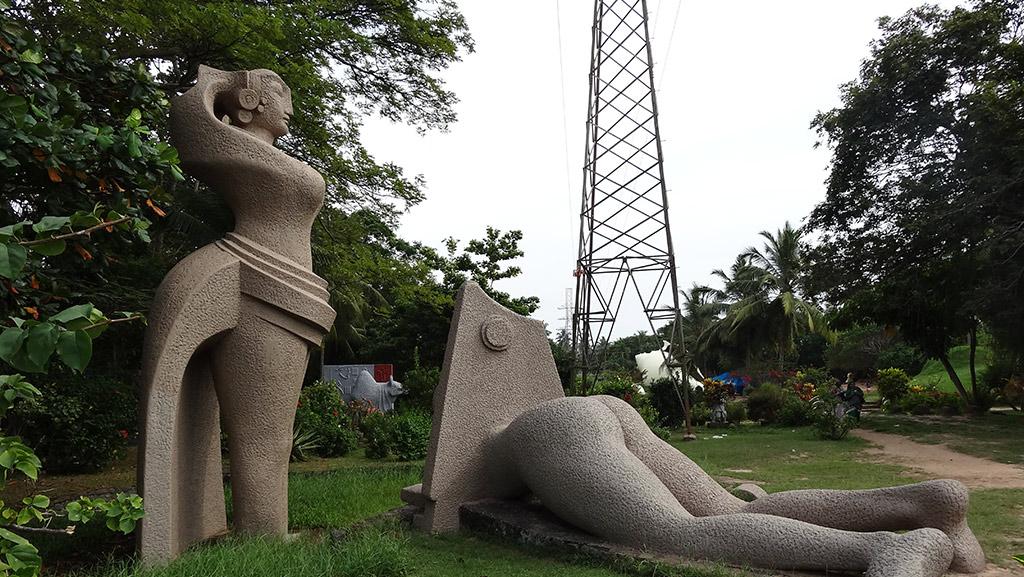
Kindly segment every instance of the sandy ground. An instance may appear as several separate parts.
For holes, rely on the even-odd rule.
[[[1013,465],[1000,463],[954,451],[941,444],[936,445],[919,443],[903,436],[860,429],[856,429],[850,433],[877,445],[865,451],[877,460],[919,470],[934,478],[949,478],[958,480],[971,488],[1024,488],[1024,468]]]

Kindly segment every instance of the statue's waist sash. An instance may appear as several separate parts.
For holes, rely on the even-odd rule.
[[[275,253],[236,233],[229,233],[226,237],[216,243],[219,248],[238,258],[241,264],[240,292],[286,314],[260,315],[266,320],[287,330],[308,341],[314,346],[320,346],[323,336],[330,331],[336,314],[328,302],[329,294],[325,280],[283,256]]]

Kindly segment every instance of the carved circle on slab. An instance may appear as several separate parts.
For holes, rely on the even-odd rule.
[[[486,347],[494,351],[500,352],[506,350],[511,344],[513,336],[513,329],[511,323],[506,319],[498,315],[495,315],[488,318],[481,326],[481,338]]]

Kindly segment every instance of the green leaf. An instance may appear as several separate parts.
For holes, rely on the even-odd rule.
[[[31,49],[25,49],[20,56],[20,61],[35,64],[40,64],[43,60],[43,56],[39,53]]]
[[[27,260],[27,252],[24,246],[17,244],[12,244],[0,243],[0,277],[14,280],[21,272]]]
[[[56,348],[62,362],[69,367],[78,372],[82,372],[88,364],[91,358],[92,352],[92,338],[89,334],[82,330],[64,332],[60,337]]]
[[[31,498],[31,503],[34,507],[41,508],[45,508],[49,506],[50,500],[48,496],[42,495],[37,495]]]
[[[33,363],[42,367],[47,363],[54,351],[57,343],[59,334],[56,326],[49,323],[41,323],[28,329],[25,344],[29,358]]]
[[[56,239],[41,243],[29,245],[28,248],[34,252],[47,256],[54,256],[62,254],[66,250],[67,244],[65,240]]]
[[[72,306],[52,316],[49,320],[53,322],[63,323],[65,324],[78,319],[89,319],[95,307],[91,304],[86,303],[81,305]]]
[[[24,342],[27,335],[25,331],[18,327],[9,327],[0,334],[0,358],[10,363]]]
[[[40,221],[32,226],[33,230],[38,234],[61,230],[70,223],[70,217],[44,216]]]
[[[133,108],[130,114],[126,119],[126,125],[130,127],[135,128],[139,126],[141,122],[142,116],[141,111],[137,108]]]
[[[36,480],[38,476],[38,463],[22,460],[17,463],[16,468],[32,480]]]
[[[121,518],[121,519],[118,525],[119,530],[124,534],[127,535],[133,532],[136,525],[136,521],[129,517]]]
[[[129,155],[133,158],[137,158],[142,156],[140,147],[141,145],[138,134],[133,132],[128,135],[126,144],[128,149]]]
[[[31,224],[26,221],[16,223],[2,227],[0,227],[0,241],[5,242],[11,238],[20,234],[26,224]]]

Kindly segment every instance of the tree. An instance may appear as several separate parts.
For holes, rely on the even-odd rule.
[[[193,85],[200,63],[223,69],[271,69],[291,87],[295,105],[291,136],[279,143],[284,149],[316,168],[327,180],[329,202],[348,209],[369,208],[390,219],[395,218],[394,205],[413,205],[423,199],[421,179],[407,179],[397,165],[377,162],[358,140],[362,116],[374,113],[426,129],[444,128],[455,119],[455,97],[436,74],[461,58],[462,52],[474,48],[464,19],[453,0],[439,0],[426,7],[414,2],[382,2],[375,0],[308,0],[289,2],[226,0],[183,2],[176,0],[13,0],[11,13],[31,30],[50,40],[62,38],[133,68],[137,64],[155,73],[162,89],[173,95]],[[107,89],[112,85],[101,81],[95,88]]]
[[[154,201],[164,183],[181,179],[175,151],[148,131],[147,119],[163,113],[167,104],[144,70],[128,68],[102,56],[90,59],[68,43],[44,44],[4,17],[0,37],[0,171],[8,193],[0,213],[0,274],[3,287],[3,325],[0,340],[0,421],[18,404],[39,397],[41,393],[21,373],[45,375],[54,364],[80,374],[93,357],[93,340],[113,325],[136,320],[141,316],[130,312],[107,316],[66,281],[65,272],[82,268],[99,275],[118,248],[149,242],[149,215],[162,212]],[[17,504],[0,503],[0,574],[32,577],[38,575],[42,564],[36,549],[21,533],[62,531],[46,528],[52,518],[63,515],[76,524],[102,517],[110,529],[131,533],[142,514],[140,497],[119,494],[114,501],[82,498],[67,504],[63,513],[51,508],[48,496],[34,495]],[[0,436],[0,475],[5,482],[18,474],[36,479],[42,462],[22,439],[9,433],[9,423],[3,422],[5,436]],[[122,100],[108,106],[96,106],[90,90],[79,90],[82,84],[91,85],[96,78],[119,80]]]
[[[535,297],[511,297],[508,293],[498,290],[493,286],[496,281],[515,277],[520,275],[522,271],[518,266],[502,264],[508,261],[525,256],[518,243],[523,239],[522,231],[515,230],[504,233],[497,229],[487,226],[484,239],[469,241],[459,254],[459,241],[450,237],[445,240],[447,255],[443,256],[429,249],[425,251],[428,261],[434,268],[442,273],[442,284],[453,293],[468,280],[478,283],[487,294],[500,304],[522,315],[527,315],[535,311],[539,306],[539,299]]]
[[[899,325],[905,338],[944,364],[963,398],[972,404],[982,400],[973,375],[970,395],[951,368],[946,351],[954,341],[965,337],[973,346],[981,321],[1000,339],[1024,347],[1019,327],[1024,325],[1024,175],[1024,92],[1020,85],[1024,64],[1021,42],[1024,31],[1024,4],[1008,0],[974,0],[968,7],[946,10],[930,5],[915,9],[898,19],[880,19],[881,38],[874,42],[857,79],[842,88],[843,106],[818,114],[813,124],[834,153],[826,199],[814,209],[808,226],[819,238],[814,253],[814,290],[843,308],[841,319]]]
[[[700,326],[690,329],[698,334],[693,349],[697,357],[707,361],[714,358],[736,360],[748,365],[770,354],[781,367],[787,355],[796,352],[796,337],[811,333],[830,335],[821,310],[802,296],[800,287],[805,271],[806,261],[800,233],[788,223],[774,234],[764,230],[759,234],[766,240],[763,248],[750,247],[737,257],[729,274],[717,269],[713,274],[723,280],[724,288],[719,290],[700,288],[686,297],[686,322]],[[702,318],[698,321],[698,311]]]

